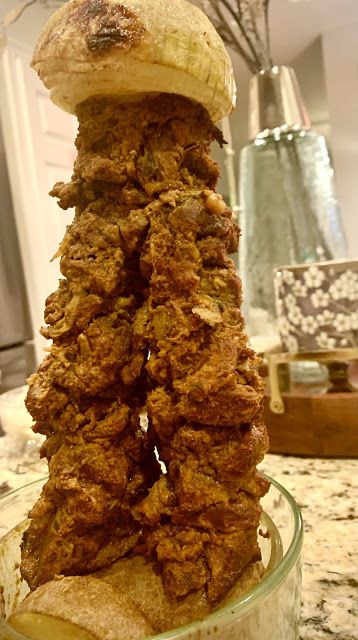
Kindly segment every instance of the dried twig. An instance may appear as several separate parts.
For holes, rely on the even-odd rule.
[[[256,68],[255,61],[245,50],[230,24],[226,19],[224,13],[221,8],[221,0],[207,0],[205,3],[205,8],[209,6],[214,13],[210,13],[210,17],[211,17],[215,27],[226,44],[235,50],[241,56],[252,71],[255,72]]]
[[[5,27],[5,28],[14,23],[18,20],[26,9],[30,6],[37,3],[45,6],[49,6],[57,7],[63,4],[63,0],[20,0],[16,6],[6,14],[3,20],[0,20],[0,27]]]
[[[251,5],[248,6],[248,11],[250,18],[250,25],[254,40],[256,44],[257,54],[260,61],[260,68],[266,68],[269,66],[267,61],[268,57],[265,45],[261,37],[260,32],[258,28],[257,21],[257,17],[262,17],[255,12],[255,8]]]
[[[2,22],[2,25],[6,27],[15,22],[20,18],[22,14],[29,5],[34,4],[38,0],[27,0],[21,2],[8,12]]]
[[[237,17],[228,0],[221,0],[223,4],[234,20],[235,20],[243,38],[247,44],[254,59],[257,64],[259,64],[259,59],[254,45],[240,20],[237,20]]]
[[[235,4],[230,0],[200,0],[202,8],[207,12],[226,44],[237,52],[243,59],[251,71],[255,73],[263,69],[268,69],[273,66],[270,49],[269,12],[270,0],[235,0]]]

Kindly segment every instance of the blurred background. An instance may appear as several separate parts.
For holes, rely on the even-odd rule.
[[[52,105],[44,88],[29,66],[32,51],[42,26],[59,2],[32,0],[20,15],[13,14],[14,21],[5,28],[4,20],[19,4],[17,0],[0,0],[1,48],[0,71],[0,191],[0,368],[2,373],[0,392],[23,383],[26,376],[42,358],[44,342],[37,332],[43,321],[44,300],[49,293],[57,288],[58,262],[50,262],[71,218],[71,212],[63,212],[47,194],[57,180],[69,180],[75,155],[74,144],[76,120]],[[348,257],[358,257],[358,0],[272,0],[270,7],[271,40],[274,63],[289,65],[295,69],[314,130],[325,136],[334,168],[337,194],[348,243]],[[233,158],[236,185],[239,174],[239,152],[248,141],[248,91],[250,72],[236,53],[231,51],[238,87],[237,109],[230,118]],[[224,152],[216,149],[214,153],[220,163],[222,176],[219,188],[226,196],[229,192]]]

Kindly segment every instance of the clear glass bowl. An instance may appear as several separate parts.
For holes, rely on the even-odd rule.
[[[212,640],[261,640],[265,637],[271,640],[299,640],[301,575],[300,558],[303,536],[303,527],[299,508],[290,494],[274,480],[268,478],[272,484],[269,492],[262,501],[264,512],[262,520],[262,527],[270,532],[270,538],[259,537],[264,566],[266,570],[262,581],[243,596],[204,619],[184,627],[155,636],[155,640],[203,640],[208,637]],[[14,527],[0,542],[0,584],[3,588],[4,612],[5,617],[11,613],[26,595],[28,588],[21,580],[19,569],[21,538],[27,524],[26,520],[18,524],[21,514],[25,515],[38,496],[44,481],[36,481],[18,490],[9,493],[0,500],[0,523],[4,523],[7,529]],[[0,639],[5,640],[31,640],[16,632],[0,616]]]

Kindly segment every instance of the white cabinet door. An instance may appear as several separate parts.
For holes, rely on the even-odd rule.
[[[62,211],[48,193],[56,181],[69,181],[76,152],[74,143],[77,127],[76,119],[60,110],[51,103],[47,91],[29,65],[31,54],[18,43],[10,41],[1,59],[0,70],[0,95],[1,115],[17,226],[34,331],[37,354],[40,360],[45,342],[37,331],[43,323],[44,302],[48,294],[57,288],[60,275],[58,261],[50,262],[64,234],[66,226],[72,219],[73,211]]]

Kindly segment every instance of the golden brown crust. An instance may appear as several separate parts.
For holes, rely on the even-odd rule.
[[[138,45],[145,29],[138,16],[122,3],[111,4],[106,0],[83,0],[81,4],[72,11],[69,16],[70,23],[84,32],[88,51],[94,56],[100,56],[114,47],[117,47],[126,51]]]
[[[147,318],[143,304],[146,284],[140,275],[140,252],[145,243],[153,204],[151,192],[185,184],[191,189],[199,189],[204,184],[215,182],[217,166],[209,160],[208,149],[210,139],[219,135],[204,110],[184,100],[164,96],[133,108],[121,107],[115,99],[94,100],[79,108],[80,128],[77,144],[79,152],[71,185],[57,184],[53,191],[64,207],[76,205],[76,214],[60,247],[61,269],[64,276],[57,291],[49,296],[44,317],[49,324],[42,332],[54,341],[38,372],[30,378],[27,406],[36,422],[35,430],[48,436],[41,452],[49,461],[50,476],[39,501],[31,513],[32,523],[24,538],[22,554],[22,574],[33,588],[59,573],[87,572],[111,562],[130,550],[137,542],[140,526],[131,515],[131,506],[143,497],[158,475],[151,441],[147,441],[139,426],[139,410],[145,400],[143,366],[147,359],[148,345],[144,334]],[[198,143],[204,159],[206,183],[194,172],[189,172],[180,139],[187,145]],[[137,195],[136,207],[128,203],[128,194]]]
[[[261,512],[259,501],[269,485],[255,470],[267,447],[267,434],[261,422],[263,387],[257,372],[258,361],[247,343],[241,311],[241,284],[228,253],[236,248],[239,232],[224,201],[212,191],[219,171],[209,155],[209,143],[220,136],[204,109],[180,97],[163,95],[129,107],[111,98],[95,98],[79,106],[80,127],[76,145],[79,151],[70,185],[57,184],[53,191],[64,207],[76,204],[76,214],[59,249],[64,280],[47,301],[45,333],[54,339],[48,356],[31,380],[27,406],[37,422],[36,430],[48,436],[41,452],[50,460],[50,477],[40,500],[31,513],[33,520],[24,540],[22,571],[33,587],[59,573],[83,573],[106,565],[135,547],[156,561],[169,599],[176,600],[202,591],[212,608],[223,598],[244,569],[260,558],[256,534]],[[139,411],[146,391],[148,402],[149,427],[146,437],[139,427]],[[167,474],[157,479],[154,444],[167,467]]]

